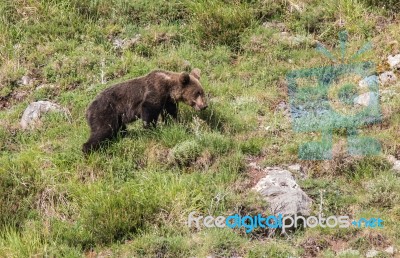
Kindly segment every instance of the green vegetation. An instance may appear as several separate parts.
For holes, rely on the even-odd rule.
[[[264,212],[267,206],[250,192],[252,176],[246,165],[249,159],[256,160],[260,165],[283,166],[298,162],[298,147],[300,143],[318,139],[318,134],[293,132],[290,119],[279,107],[279,103],[288,101],[285,74],[292,70],[330,65],[330,61],[313,49],[317,40],[339,55],[337,34],[343,29],[349,32],[348,52],[355,53],[367,40],[374,43],[373,50],[365,54],[356,61],[370,60],[381,66],[396,47],[395,40],[400,41],[399,19],[393,14],[400,9],[397,1],[353,0],[251,0],[243,1],[203,0],[199,1],[95,0],[2,0],[0,6],[0,257],[75,257],[99,255],[134,257],[204,257],[211,255],[218,257],[296,257],[307,256],[336,257],[341,249],[356,249],[362,254],[373,247],[380,250],[390,246],[400,247],[400,183],[398,175],[394,174],[384,155],[400,155],[400,98],[399,85],[384,86],[383,90],[395,90],[395,96],[382,102],[383,124],[363,127],[362,134],[373,136],[382,143],[383,154],[377,157],[349,157],[345,155],[344,132],[335,132],[335,158],[331,161],[301,162],[309,178],[298,182],[314,201],[313,212],[318,214],[321,197],[323,214],[380,217],[385,221],[385,229],[301,229],[288,236],[269,236],[260,230],[247,235],[244,230],[188,228],[185,224],[190,211],[212,216]],[[129,135],[84,159],[80,149],[89,133],[84,114],[87,106],[98,93],[114,83],[145,74],[156,68],[177,71],[190,70],[195,67],[202,69],[201,82],[209,96],[209,108],[201,113],[180,104],[180,123],[162,124],[155,130],[144,130],[139,122],[129,125]],[[41,126],[31,131],[22,131],[19,127],[20,117],[29,103],[38,100],[51,100],[69,109],[71,118],[58,114],[45,115]],[[24,86],[20,81],[25,74],[34,81]],[[354,257],[348,253],[340,257]]]

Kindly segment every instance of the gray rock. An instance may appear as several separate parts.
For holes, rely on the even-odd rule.
[[[396,55],[389,55],[388,58],[388,63],[392,69],[395,69],[400,67],[400,54]]]
[[[368,92],[363,94],[362,94],[355,98],[354,99],[354,104],[362,105],[363,106],[376,105],[378,101],[378,94],[374,92]]]
[[[393,73],[395,72],[390,71],[386,71],[388,72],[385,72],[379,75],[379,79],[381,83],[382,84],[384,85],[393,83],[397,81],[397,76]]]
[[[366,254],[366,256],[367,258],[371,258],[376,256],[380,253],[376,250],[374,249],[370,249],[372,250],[368,250]]]
[[[305,215],[310,215],[310,207],[313,200],[305,194],[296,182],[292,174],[287,170],[277,167],[269,167],[264,169],[266,176],[261,179],[254,187],[253,189],[263,196],[269,204],[270,212],[273,214],[292,215],[296,214]]]
[[[67,110],[58,105],[48,101],[39,101],[29,104],[29,105],[25,110],[21,119],[20,124],[23,130],[24,129],[33,129],[38,123],[39,122],[42,115],[49,112],[63,112],[61,113],[68,114]]]

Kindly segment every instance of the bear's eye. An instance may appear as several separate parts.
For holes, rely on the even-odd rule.
[[[199,92],[198,90],[196,93],[196,96],[200,96],[201,94],[200,90]]]

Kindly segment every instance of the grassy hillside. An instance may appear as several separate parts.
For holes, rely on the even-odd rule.
[[[347,53],[354,53],[369,40],[374,47],[355,61],[372,61],[377,64],[377,72],[387,71],[386,56],[399,53],[400,29],[397,13],[400,9],[398,1],[356,0],[246,0],[156,1],[138,0],[2,0],[0,6],[0,257],[61,256],[74,257],[104,255],[131,257],[316,257],[357,257],[372,249],[382,250],[389,246],[400,248],[400,176],[393,172],[386,156],[390,154],[400,159],[400,83],[382,86],[380,90],[393,93],[381,100],[383,123],[362,127],[362,134],[372,136],[382,143],[382,155],[368,157],[350,157],[346,155],[345,130],[336,130],[334,159],[329,161],[298,161],[298,145],[306,141],[318,139],[319,133],[294,133],[290,118],[281,107],[288,103],[286,73],[293,70],[332,65],[331,61],[314,49],[318,41],[339,56],[338,33],[347,29],[349,36]],[[154,69],[189,71],[196,66],[202,70],[201,82],[209,96],[209,109],[199,112],[180,104],[179,123],[158,126],[156,130],[144,130],[140,122],[129,125],[129,135],[84,159],[80,149],[90,133],[84,115],[88,105],[98,93],[114,83],[145,74]],[[267,205],[249,189],[255,184],[247,164],[255,161],[261,166],[282,166],[301,162],[307,176],[297,182],[314,201],[313,213],[345,215],[357,217],[381,217],[385,222],[385,229],[319,228],[298,230],[286,236],[268,234],[261,230],[246,235],[245,230],[219,229],[193,229],[186,226],[188,214],[193,211],[206,215],[255,214],[266,210]],[[69,109],[71,118],[55,113],[46,115],[37,130],[21,131],[19,124],[22,113],[29,103],[38,100],[49,100]],[[23,75],[33,80],[25,85],[21,83]],[[342,249],[354,251],[339,254]],[[382,252],[379,257],[391,257]]]

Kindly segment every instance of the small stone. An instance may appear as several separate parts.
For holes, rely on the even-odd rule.
[[[396,55],[389,55],[388,58],[388,63],[392,69],[396,69],[396,68],[400,67],[400,54]]]
[[[379,252],[377,250],[373,249],[369,250],[366,254],[366,257],[369,258],[371,258],[377,256]]]
[[[28,76],[26,75],[22,77],[21,80],[22,85],[30,85],[32,83],[32,79]]]
[[[354,104],[356,104],[364,106],[372,106],[377,104],[378,102],[378,95],[374,92],[369,92],[362,94],[355,98],[354,100]]]
[[[379,75],[379,79],[381,83],[382,84],[384,85],[393,83],[397,80],[397,76],[392,71],[388,71],[386,72],[385,72]]]
[[[187,60],[185,60],[184,59],[183,64],[184,69],[190,68],[191,67],[191,63]]]
[[[390,246],[388,247],[384,250],[385,252],[390,254],[394,254],[395,250],[393,246]]]
[[[289,166],[288,165],[288,169],[291,171],[300,172],[302,169],[300,164],[294,164]]]

